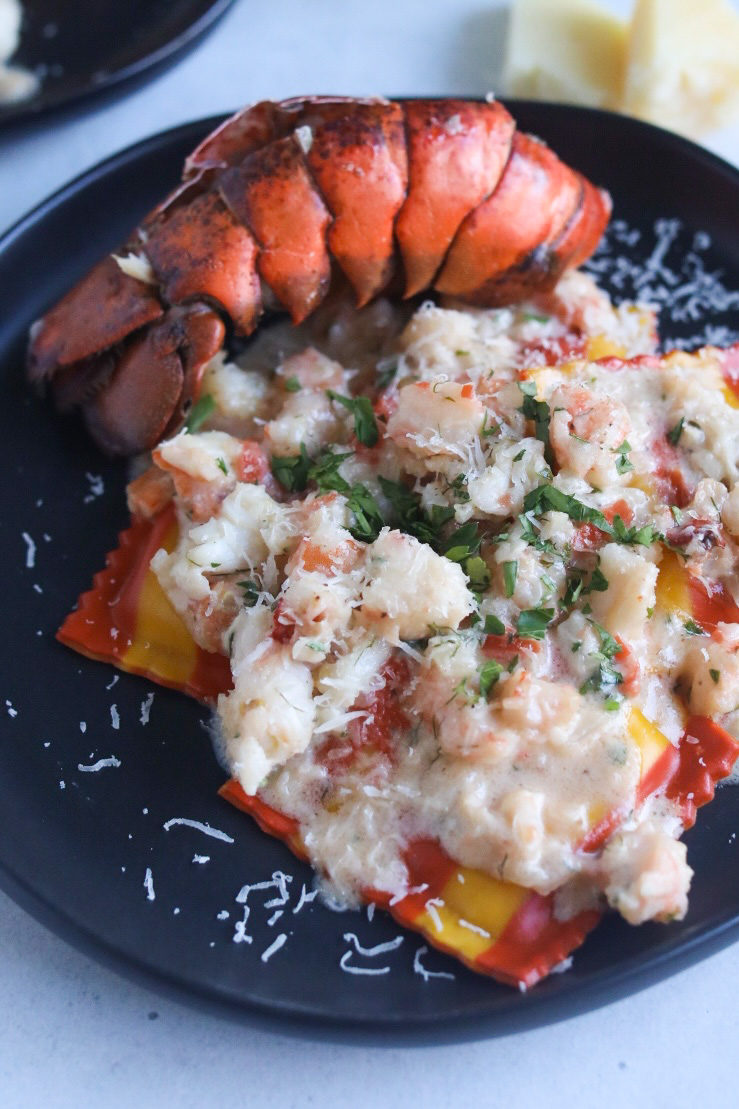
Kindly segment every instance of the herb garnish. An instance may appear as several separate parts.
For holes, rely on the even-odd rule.
[[[681,417],[679,421],[675,424],[673,428],[668,431],[666,435],[667,440],[674,446],[677,446],[681,437],[684,425],[684,417]]]
[[[492,689],[498,681],[501,675],[504,671],[504,667],[495,660],[488,660],[483,665],[480,671],[479,683],[480,693],[483,697],[487,697]]]
[[[535,608],[522,611],[519,615],[516,626],[517,633],[521,638],[543,639],[547,628],[554,618],[555,610],[551,608]]]
[[[204,394],[195,402],[190,411],[186,421],[186,429],[189,433],[194,434],[198,432],[201,427],[214,411],[216,407],[216,403],[214,397],[209,394]]]
[[[631,446],[625,438],[623,441],[614,451],[618,456],[616,460],[616,469],[619,474],[623,474],[635,469],[633,465],[626,455],[632,450]]]
[[[243,599],[245,607],[254,607],[257,603],[260,590],[255,582],[251,580],[245,580],[237,583],[237,585],[243,592]]]
[[[535,381],[518,382],[518,386],[524,397],[523,403],[519,410],[527,419],[531,419],[535,426],[535,438],[545,444],[545,459],[551,466],[553,461],[549,439],[550,411],[549,405],[544,401],[536,400],[537,386]]]
[[[378,442],[379,434],[371,401],[368,396],[346,397],[331,390],[327,390],[327,394],[330,399],[342,405],[352,413],[354,420],[354,432],[358,440],[363,444],[369,447],[373,447]]]
[[[510,598],[514,594],[517,577],[518,567],[518,560],[503,562],[503,570],[504,590],[506,597]]]

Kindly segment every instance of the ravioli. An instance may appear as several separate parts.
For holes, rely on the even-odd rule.
[[[190,427],[154,450],[152,467],[128,489],[138,524],[123,546],[135,620],[108,603],[106,619],[126,624],[116,663],[215,702],[232,778],[225,794],[308,859],[346,904],[371,899],[474,967],[509,982],[531,986],[578,944],[608,906],[633,924],[684,917],[692,874],[680,836],[737,758],[739,483],[739,413],[732,353],[713,349],[657,357],[653,315],[638,304],[614,307],[587,277],[574,272],[553,293],[512,309],[474,310],[425,303],[411,315],[382,301],[360,313],[326,313],[297,329],[275,329],[246,350],[237,367],[220,354],[208,368]],[[110,637],[85,631],[91,610],[101,617],[108,573],[63,626],[59,638],[97,657],[111,657]],[[139,627],[154,610],[165,614],[163,635]]]

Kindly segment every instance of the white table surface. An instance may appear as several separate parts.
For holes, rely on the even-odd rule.
[[[467,1104],[579,1109],[591,1106],[692,1107],[701,1100],[714,1109],[736,1105],[735,1072],[739,948],[735,946],[646,991],[601,1010],[558,1025],[486,1043],[431,1049],[362,1049],[301,1042],[226,1023],[169,1002],[104,970],[57,939],[0,894],[0,1105],[22,1107],[212,1106],[330,1107],[406,1106],[411,1100],[426,1109]],[[240,0],[225,20],[184,62],[131,95],[71,120],[54,120],[0,139],[0,230],[8,226],[43,197],[108,154],[157,130],[257,99],[320,92],[356,94],[480,94],[496,86],[503,8],[470,0],[358,0]],[[709,139],[711,148],[739,165],[739,126]],[[628,0],[611,0],[613,8],[628,8]]]

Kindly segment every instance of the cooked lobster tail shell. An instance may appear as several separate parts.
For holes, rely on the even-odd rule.
[[[516,132],[515,122],[500,102],[358,99],[319,97],[259,103],[238,113],[208,136],[185,162],[182,181],[131,236],[118,255],[134,257],[139,268],[108,255],[31,330],[28,377],[37,384],[49,383],[60,407],[82,407],[90,433],[107,453],[126,454],[150,448],[177,427],[198,388],[201,370],[223,342],[225,319],[238,335],[255,331],[265,306],[284,308],[297,325],[321,304],[338,279],[350,285],[359,308],[390,288],[407,297],[432,289],[475,305],[499,305],[551,289],[567,267],[581,264],[596,247],[610,215],[610,199],[535,138]]]

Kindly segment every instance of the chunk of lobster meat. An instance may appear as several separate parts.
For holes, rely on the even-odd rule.
[[[147,324],[162,317],[164,309],[153,287],[126,274],[112,256],[107,255],[61,300],[32,327],[28,359],[28,370],[30,381],[37,383],[50,379],[58,369],[92,358],[107,350]]]
[[[721,508],[721,518],[724,525],[733,537],[739,538],[739,482],[732,486],[727,497]]]
[[[736,643],[718,643],[706,637],[697,637],[684,656],[680,672],[681,683],[686,690],[689,708],[695,715],[715,717],[734,710],[737,704],[737,689],[739,685],[739,651]]]
[[[83,413],[89,432],[102,450],[110,454],[132,454],[151,449],[163,438],[187,400],[188,383],[196,382],[203,367],[221,345],[224,333],[223,325],[216,315],[200,305],[179,309],[172,309],[142,336],[131,343],[119,359],[104,391],[97,394],[83,406]]]
[[[301,390],[322,390],[346,387],[346,372],[342,366],[313,347],[308,347],[285,359],[276,371],[277,377],[285,383],[297,383]]]
[[[161,285],[163,294],[170,304],[205,298],[218,304],[229,316],[238,332],[247,336],[256,328],[262,309],[260,283],[256,267],[257,245],[249,231],[236,220],[218,195],[211,192],[198,197],[187,204],[177,206],[146,228],[145,253]]]
[[[306,168],[303,147],[296,136],[289,136],[251,154],[238,166],[225,170],[219,180],[220,191],[232,212],[253,234],[259,247],[258,267],[260,275],[280,302],[290,313],[294,324],[299,324],[321,303],[327,293],[330,277],[330,262],[326,244],[326,234],[331,217]]]
[[[398,216],[395,229],[402,256],[406,279],[405,296],[411,296],[430,286],[464,218],[496,189],[510,154],[516,124],[502,105],[451,100],[408,101],[405,108],[409,161],[409,181],[408,196]]]
[[[630,549],[616,543],[607,543],[600,551],[599,567],[608,584],[606,591],[592,593],[589,598],[595,620],[604,626],[611,635],[621,637],[626,643],[633,643],[645,637],[649,612],[656,604],[656,585],[659,568],[647,557],[645,548]],[[615,665],[618,670],[618,654]]]
[[[562,385],[555,389],[549,400],[551,413],[550,439],[555,456],[560,467],[598,487],[619,482],[625,477],[617,469],[618,453],[617,448],[627,440],[632,426],[627,409],[621,401],[598,398],[587,388],[577,385]]]
[[[512,153],[497,189],[464,220],[452,244],[440,275],[435,282],[436,290],[479,303],[492,304],[515,298],[521,289],[535,284],[540,288],[552,288],[562,268],[555,267],[550,244],[563,230],[580,200],[580,184],[574,172],[567,167],[540,141],[518,133],[513,140]]]
[[[272,454],[280,456],[298,456],[303,446],[310,455],[343,437],[343,424],[324,392],[302,391],[288,395],[280,411],[264,428],[264,443]]]
[[[358,307],[363,307],[387,285],[393,273],[394,247],[393,229],[395,218],[407,195],[408,165],[402,107],[384,100],[356,101],[348,115],[345,101],[308,104],[300,114],[300,126],[305,129],[306,162],[333,218],[328,234],[329,249],[355,291]]]
[[[606,897],[611,905],[631,924],[640,924],[650,920],[665,922],[683,918],[687,910],[687,896],[693,872],[686,862],[687,850],[685,844],[674,839],[649,820],[633,829],[626,830],[614,836],[604,849],[598,868]]]
[[[434,627],[446,627],[454,629],[473,611],[472,597],[467,588],[467,580],[460,566],[435,553],[429,546],[408,535],[384,528],[370,548],[367,556],[368,580],[362,591],[358,615],[363,624],[391,641],[422,638]]]
[[[234,673],[234,690],[218,698],[218,711],[221,718],[228,757],[233,773],[247,794],[254,794],[272,770],[307,748],[313,735],[316,711],[312,695],[313,691],[312,672],[306,664],[293,660],[289,647],[271,641],[268,649],[260,651],[260,647],[245,657],[240,649],[240,622],[243,616],[235,620],[232,659]]]
[[[209,519],[240,478],[239,471],[243,450],[242,441],[223,432],[209,431],[193,435],[183,432],[161,444],[153,453],[153,460],[158,467],[170,475],[178,498],[189,519],[197,523]]]
[[[152,465],[126,486],[127,507],[132,516],[152,521],[172,500],[175,494],[175,488],[171,475],[165,472],[156,465]]]
[[[425,458],[443,455],[466,461],[482,427],[485,409],[475,392],[474,386],[442,379],[432,383],[423,382],[406,385],[399,390],[397,407],[388,420],[386,433],[389,438],[418,458]]]

